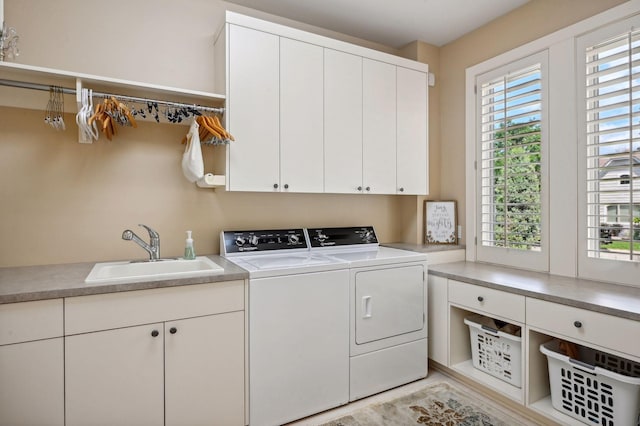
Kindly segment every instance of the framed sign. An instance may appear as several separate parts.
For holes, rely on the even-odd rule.
[[[456,205],[456,201],[425,201],[424,212],[425,223],[424,221],[425,244],[457,244],[457,226]]]

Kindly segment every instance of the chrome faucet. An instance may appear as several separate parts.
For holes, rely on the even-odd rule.
[[[148,231],[150,239],[150,243],[148,244],[139,237],[132,231],[128,229],[124,231],[122,235],[122,239],[127,240],[132,240],[149,253],[149,261],[153,262],[160,259],[160,238],[158,233],[154,230],[147,226],[143,224],[139,224],[139,226],[144,227]]]

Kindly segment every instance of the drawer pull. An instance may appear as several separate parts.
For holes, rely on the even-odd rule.
[[[151,336],[153,337],[157,337],[159,334],[158,330],[154,330],[151,332]]]
[[[177,332],[177,328],[175,327],[171,327],[169,331],[172,334],[176,334]]]
[[[477,299],[479,302],[483,302],[484,301],[484,297],[482,296],[478,296]]]
[[[582,326],[582,322],[580,321],[574,321],[573,325],[577,328],[581,328]]]

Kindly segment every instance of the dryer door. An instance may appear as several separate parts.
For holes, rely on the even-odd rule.
[[[355,271],[355,326],[356,344],[360,345],[371,342],[420,330],[425,327],[425,303],[424,268],[420,265],[409,266],[359,271]]]

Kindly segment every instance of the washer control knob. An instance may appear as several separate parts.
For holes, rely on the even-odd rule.
[[[235,242],[236,246],[241,247],[246,243],[246,239],[244,237],[240,236],[238,237],[236,237]]]
[[[259,242],[259,238],[255,235],[252,235],[249,239],[249,243],[253,246],[257,246]]]
[[[369,242],[373,240],[373,232],[369,230],[368,230],[363,233],[362,238],[365,242]]]
[[[290,235],[288,235],[288,242],[291,244],[296,244],[299,242],[299,238],[298,235],[292,234]]]

